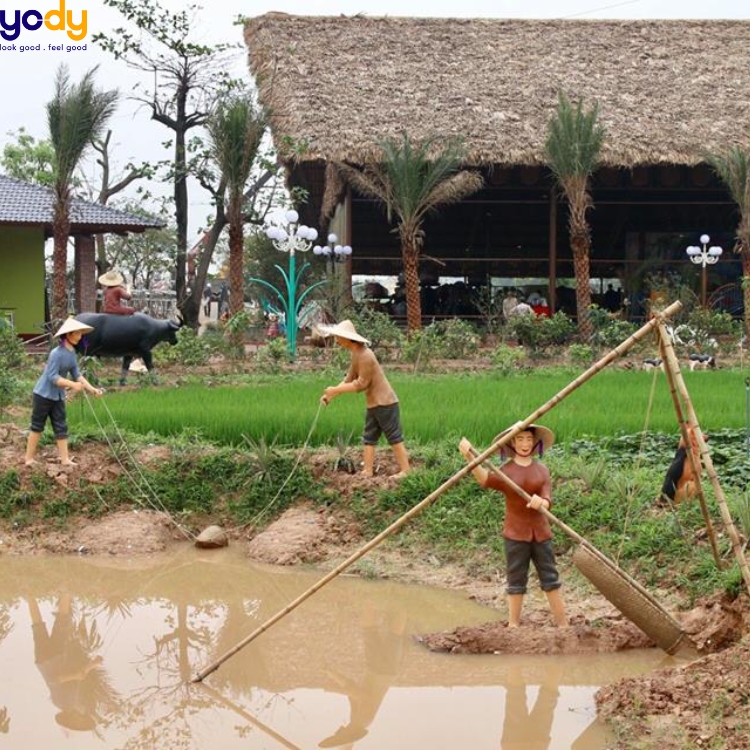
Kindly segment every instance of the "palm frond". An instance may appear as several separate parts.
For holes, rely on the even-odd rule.
[[[581,99],[574,106],[561,90],[558,94],[558,106],[554,116],[550,119],[545,146],[545,155],[547,164],[557,179],[561,182],[570,176],[589,177],[593,172],[598,164],[606,132],[604,126],[599,123],[599,106],[597,101],[586,111]]]
[[[254,105],[250,98],[242,94],[236,93],[218,104],[207,123],[209,138],[209,150],[213,159],[226,180],[228,192],[235,198],[242,195],[252,170],[266,126],[266,120],[263,112]]]
[[[748,191],[749,163],[748,154],[735,145],[720,153],[707,153],[704,157],[719,178],[726,186],[735,202],[746,212],[750,212],[750,203],[748,203]]]
[[[54,151],[55,186],[59,193],[61,189],[67,191],[74,172],[86,150],[93,140],[101,136],[108,120],[115,111],[119,95],[116,90],[105,91],[96,89],[94,80],[97,68],[90,69],[77,84],[71,83],[67,67],[62,64],[58,69],[55,82],[55,92],[53,98],[47,105],[47,118],[50,137]]]

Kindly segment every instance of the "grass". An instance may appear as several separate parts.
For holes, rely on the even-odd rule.
[[[471,374],[413,376],[395,373],[390,378],[401,398],[404,428],[417,469],[396,486],[333,497],[325,479],[315,480],[302,462],[290,483],[284,484],[313,426],[310,443],[346,450],[344,443],[357,443],[365,409],[362,395],[344,396],[319,411],[319,395],[335,378],[319,374],[243,378],[230,386],[219,380],[108,393],[104,400],[91,400],[99,421],[113,432],[111,416],[132,442],[167,442],[171,456],[148,473],[149,482],[165,507],[173,514],[220,515],[229,525],[271,521],[287,505],[301,498],[354,512],[366,538],[372,538],[465,466],[456,448],[463,433],[479,448],[488,445],[499,431],[532,413],[572,381],[576,372],[548,369],[511,377]],[[674,451],[678,432],[672,402],[662,374],[605,370],[592,379],[540,419],[557,432],[558,444],[544,458],[553,475],[554,514],[648,586],[678,587],[692,598],[720,588],[736,592],[743,585],[737,566],[717,571],[708,543],[693,536],[704,525],[697,502],[680,505],[676,513],[653,506]],[[449,489],[388,542],[414,552],[427,549],[442,560],[467,564],[478,576],[491,574],[502,562],[503,499],[497,492],[481,490],[470,476]],[[709,433],[712,458],[741,529],[745,531],[750,468],[744,443],[744,381],[741,372],[684,373],[701,426]],[[21,526],[37,513],[57,522],[72,512],[102,513],[102,500],[96,487],[83,487],[41,509],[34,503],[46,494],[43,487],[21,490],[16,474],[0,475],[0,517]],[[101,429],[84,399],[69,405],[72,441],[102,440]],[[133,490],[119,479],[108,486],[108,507],[128,502]],[[562,532],[556,532],[556,544],[564,560],[573,545]],[[709,488],[710,517],[720,518]],[[721,553],[731,557],[725,540],[720,540]]]
[[[295,446],[304,443],[318,415],[310,445],[335,445],[342,428],[360,430],[363,420],[365,404],[362,395],[344,395],[319,411],[319,395],[332,380],[312,373],[288,377],[254,378],[247,385],[210,387],[194,384],[167,389],[150,388],[106,395],[106,406],[118,424],[135,432],[174,436],[188,428],[198,430],[207,440],[226,445],[239,445],[244,439]],[[401,400],[402,418],[407,443],[423,443],[466,435],[478,446],[489,444],[498,432],[533,413],[573,380],[574,371],[540,370],[514,377],[498,377],[487,374],[412,376],[397,373],[389,377]],[[643,429],[675,435],[677,431],[674,407],[662,373],[605,371],[586,382],[540,420],[553,429],[561,442],[587,436],[598,438],[637,433]],[[709,433],[720,428],[739,429],[744,426],[744,379],[739,371],[685,373],[685,380],[702,428]],[[68,411],[72,426],[96,423],[84,402]],[[103,404],[93,403],[102,422],[110,421]]]

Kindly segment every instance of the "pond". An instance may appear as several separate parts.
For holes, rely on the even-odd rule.
[[[254,750],[264,748],[450,749],[601,750],[608,738],[595,716],[593,695],[602,684],[676,662],[658,649],[592,656],[461,656],[430,653],[413,638],[416,634],[487,622],[499,616],[457,592],[342,576],[333,581],[221,665],[201,683],[191,683],[191,676],[215,661],[322,577],[317,571],[266,567],[249,562],[238,548],[207,551],[189,547],[174,555],[136,559],[76,557],[0,557],[0,745],[13,750],[60,748],[198,748]]]

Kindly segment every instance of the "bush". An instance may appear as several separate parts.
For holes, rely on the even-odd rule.
[[[428,366],[431,361],[440,356],[443,348],[438,331],[433,324],[413,333],[404,344],[402,348],[402,357],[405,361],[419,365]]]
[[[286,337],[278,337],[270,340],[265,346],[259,347],[256,356],[256,367],[260,372],[268,374],[275,374],[281,372],[284,364],[289,358],[288,343]]]
[[[493,370],[504,376],[510,375],[523,369],[527,359],[527,355],[526,350],[522,347],[512,347],[506,344],[502,343],[495,348],[490,357]]]
[[[638,327],[635,323],[613,317],[605,310],[593,304],[590,310],[590,320],[594,329],[591,341],[592,344],[609,350],[613,349],[635,333]]]
[[[153,349],[154,360],[158,363],[172,363],[190,366],[197,366],[206,364],[211,356],[213,348],[209,339],[205,337],[199,337],[195,331],[188,327],[182,327],[177,334],[178,343],[174,346],[164,345],[159,345]]]
[[[514,338],[522,345],[527,347],[533,353],[537,354],[553,346],[566,343],[574,334],[576,330],[574,323],[563,312],[559,312],[550,317],[531,315],[520,315],[511,318],[506,325],[506,335]]]
[[[580,366],[588,366],[594,361],[595,353],[593,348],[589,344],[572,343],[568,349],[568,357],[573,364]]]
[[[4,320],[0,319],[0,370],[19,367],[23,362],[25,358],[25,352],[23,344],[16,334],[13,328]]]
[[[25,353],[22,342],[16,335],[11,326],[4,321],[0,323],[0,414],[14,401],[21,395],[24,386],[14,372],[23,362],[25,358]]]
[[[440,356],[449,359],[456,359],[469,358],[477,354],[480,343],[480,338],[474,326],[467,321],[457,318],[452,318],[434,323],[430,326],[435,328],[439,343]]]
[[[381,361],[389,358],[389,353],[401,348],[404,338],[403,334],[392,318],[388,314],[363,307],[351,313],[351,319],[357,331],[371,342],[371,347]]]

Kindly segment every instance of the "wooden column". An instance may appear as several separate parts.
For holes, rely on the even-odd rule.
[[[75,309],[77,313],[86,312],[96,312],[96,256],[94,238],[90,235],[76,235],[74,242],[74,261]]]
[[[557,306],[556,301],[557,271],[557,246],[556,242],[557,236],[557,190],[553,186],[550,191],[549,202],[549,233],[548,237],[549,263],[548,300],[551,313],[555,314]]]

